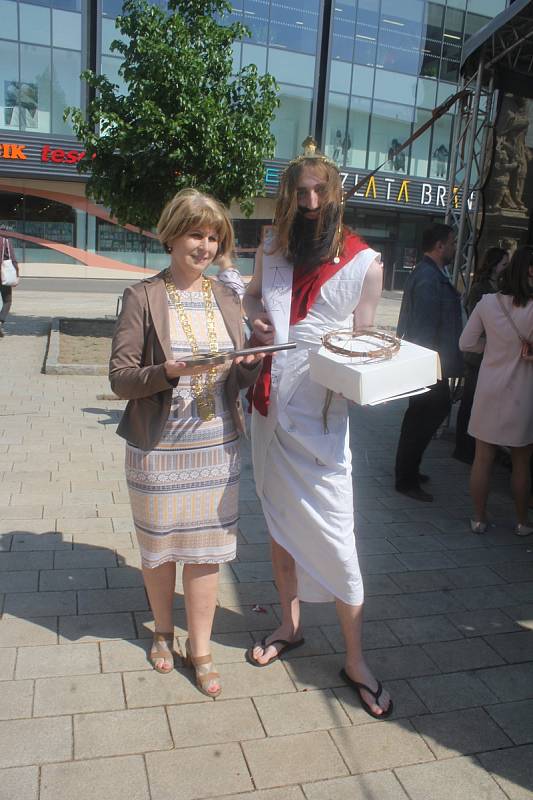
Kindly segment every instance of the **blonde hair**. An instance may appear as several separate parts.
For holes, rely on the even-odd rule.
[[[335,209],[337,213],[337,229],[332,239],[328,254],[328,259],[332,259],[339,248],[342,250],[344,235],[343,229],[338,224],[342,210],[342,187],[339,172],[333,163],[317,158],[312,157],[300,159],[296,164],[290,164],[283,174],[280,183],[274,218],[274,224],[276,231],[276,240],[277,249],[281,250],[284,256],[290,256],[289,247],[290,234],[298,209],[298,198],[297,194],[298,184],[302,171],[306,168],[313,169],[324,181],[325,189],[317,222],[317,238],[322,234],[325,224],[327,212]]]
[[[189,188],[180,191],[167,203],[162,212],[157,227],[158,238],[167,251],[171,242],[184,235],[192,229],[213,229],[219,237],[217,257],[231,253],[234,248],[234,235],[232,223],[228,212],[224,206],[214,198],[195,189]]]

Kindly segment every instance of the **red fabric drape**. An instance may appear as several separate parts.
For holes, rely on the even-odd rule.
[[[293,325],[305,318],[309,310],[317,298],[322,286],[357,255],[361,251],[369,247],[357,234],[346,234],[343,249],[339,263],[329,262],[319,265],[311,270],[294,267],[290,319],[290,324]],[[267,417],[271,386],[271,376],[272,356],[266,356],[263,361],[261,373],[255,384],[248,392],[248,400],[263,416]],[[258,342],[253,335],[250,342],[250,346],[260,346]]]

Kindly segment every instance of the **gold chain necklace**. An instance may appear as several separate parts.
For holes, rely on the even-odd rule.
[[[214,391],[217,374],[217,367],[211,367],[205,376],[201,375],[191,375],[191,387],[193,396],[196,402],[199,417],[206,421],[213,419],[215,415],[215,398]],[[179,320],[192,352],[195,356],[199,354],[199,347],[189,319],[185,311],[180,294],[172,280],[170,270],[166,270],[164,276],[165,283],[167,291],[175,307]],[[202,288],[206,318],[209,347],[211,353],[218,353],[218,347],[215,316],[211,288],[211,281],[203,276],[202,281]]]

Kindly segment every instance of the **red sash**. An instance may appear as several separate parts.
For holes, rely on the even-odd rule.
[[[290,316],[290,325],[294,325],[306,317],[309,310],[317,298],[322,286],[361,251],[369,247],[358,235],[349,233],[345,237],[344,246],[339,263],[327,262],[319,265],[311,270],[295,267],[293,273],[292,294]],[[267,416],[270,396],[272,356],[266,356],[263,361],[262,370],[254,386],[250,388],[247,397],[251,406],[255,407],[263,416]],[[250,346],[261,346],[253,335],[250,341]]]

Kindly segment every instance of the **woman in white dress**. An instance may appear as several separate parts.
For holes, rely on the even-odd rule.
[[[508,266],[500,274],[498,280],[499,293],[484,295],[475,308],[460,338],[459,345],[462,351],[483,353],[468,432],[476,441],[475,457],[471,474],[470,487],[476,515],[470,522],[473,533],[484,533],[488,527],[486,511],[491,470],[498,445],[510,447],[512,460],[512,486],[517,516],[516,535],[525,536],[533,533],[533,528],[528,522],[528,507],[530,483],[529,466],[533,448],[533,249],[524,247],[517,250]]]
[[[357,326],[371,326],[382,287],[382,267],[379,255],[342,225],[341,181],[336,166],[322,157],[299,159],[289,165],[282,179],[272,236],[258,252],[254,276],[247,289],[243,303],[259,343],[297,341],[298,349],[275,354],[269,372],[267,359],[253,393],[252,450],[256,486],[271,537],[273,566],[283,614],[281,626],[246,653],[248,661],[256,666],[267,666],[287,651],[302,644],[299,601],[320,602],[335,600],[346,647],[346,659],[341,678],[354,688],[366,712],[381,720],[392,713],[392,701],[368,668],[362,653],[363,588],[355,542],[351,460],[346,399],[335,394],[327,406],[327,390],[309,378],[309,352],[318,349],[325,332],[351,325],[354,309]]]

